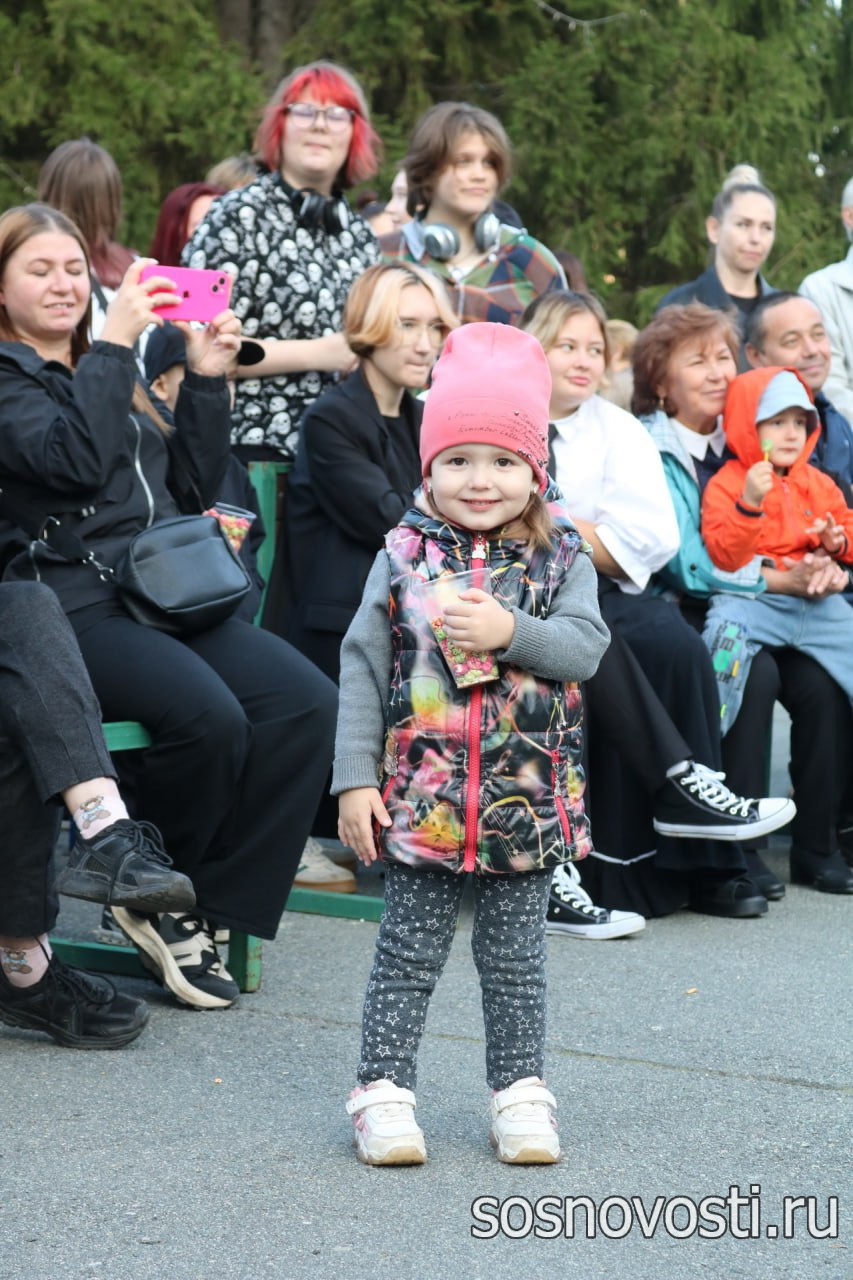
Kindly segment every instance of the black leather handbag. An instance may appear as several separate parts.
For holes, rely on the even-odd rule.
[[[177,516],[158,521],[133,537],[115,569],[101,564],[77,535],[65,529],[55,517],[46,515],[5,490],[0,490],[0,508],[33,537],[69,561],[89,564],[105,582],[113,581],[129,614],[138,622],[173,635],[190,634],[212,627],[233,614],[252,586],[249,575],[216,518],[210,515]]]
[[[136,621],[172,634],[192,633],[212,627],[233,614],[252,586],[248,574],[215,516],[191,515],[161,520],[134,536],[112,574],[126,609]]]

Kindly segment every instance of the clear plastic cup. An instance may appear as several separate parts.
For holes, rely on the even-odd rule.
[[[250,528],[256,517],[256,513],[252,511],[220,502],[216,502],[213,506],[202,514],[211,515],[218,520],[224,533],[235,552],[239,553],[241,547]]]
[[[499,668],[491,651],[466,652],[458,648],[444,631],[444,611],[448,604],[456,602],[462,593],[475,586],[486,593],[491,593],[490,574],[487,568],[476,570],[469,570],[443,576],[420,584],[418,590],[425,613],[443,657],[458,688],[464,688],[498,679],[500,675]]]

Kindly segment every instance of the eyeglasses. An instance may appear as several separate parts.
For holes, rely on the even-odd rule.
[[[398,344],[405,347],[415,345],[421,334],[425,333],[432,348],[438,350],[445,340],[448,330],[442,322],[433,322],[427,323],[396,319],[395,325],[398,336]]]
[[[297,127],[306,129],[314,126],[319,116],[322,116],[326,128],[331,132],[341,132],[354,120],[356,112],[340,105],[331,105],[322,109],[311,103],[294,103],[286,105],[285,110]]]

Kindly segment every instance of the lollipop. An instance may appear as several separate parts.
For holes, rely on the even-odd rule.
[[[761,448],[765,462],[769,460],[769,456],[772,451],[774,446],[772,440],[766,438],[761,441]]]

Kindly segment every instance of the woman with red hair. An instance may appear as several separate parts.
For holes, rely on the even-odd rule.
[[[255,150],[268,170],[251,183],[216,200],[182,255],[185,265],[225,269],[235,277],[231,303],[242,322],[244,335],[260,340],[266,355],[260,364],[238,370],[232,441],[243,460],[290,461],[296,444],[298,423],[304,411],[337,375],[354,367],[354,357],[341,332],[343,306],[352,281],[380,256],[371,228],[347,204],[343,191],[377,172],[380,140],[372,128],[365,96],[349,72],[329,62],[315,62],[295,70],[281,82],[269,101],[255,139]]]
[[[227,187],[206,182],[193,182],[180,185],[169,193],[162,203],[157,224],[149,253],[161,265],[178,266],[181,262],[181,252],[207,213],[214,199],[226,192]]]

